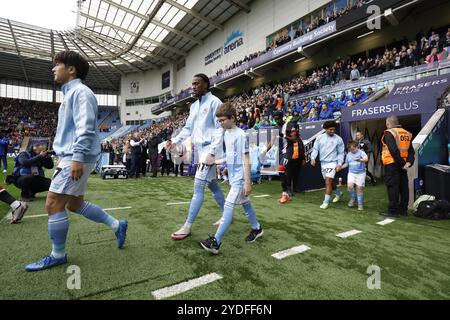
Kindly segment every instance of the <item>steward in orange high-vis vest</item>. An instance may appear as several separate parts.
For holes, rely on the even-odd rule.
[[[384,166],[384,180],[387,188],[389,203],[387,212],[379,213],[384,216],[395,217],[402,215],[407,215],[409,199],[409,191],[407,170],[411,167],[414,162],[414,150],[412,146],[412,134],[400,126],[397,117],[394,116],[387,118],[386,123],[387,130],[385,131],[381,141],[382,145],[382,162]]]

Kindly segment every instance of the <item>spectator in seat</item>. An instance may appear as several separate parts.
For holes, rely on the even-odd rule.
[[[342,109],[346,107],[347,107],[348,100],[345,92],[342,92],[340,97],[338,101],[339,108]]]
[[[309,113],[309,115],[307,119],[306,118],[306,122],[318,121],[319,120],[319,116],[318,115],[317,110],[316,108],[312,108]]]
[[[247,124],[246,124],[244,119],[241,119],[240,122],[239,128],[245,131],[246,130],[248,129]]]
[[[429,54],[426,58],[426,62],[430,64],[433,64],[431,63],[442,61],[442,55],[438,55],[438,50],[435,46],[434,48],[432,48],[430,55]]]
[[[327,104],[325,103],[322,105],[322,109],[319,116],[319,120],[322,120],[333,119],[333,112],[329,109]]]
[[[277,101],[276,106],[277,107],[275,107],[277,111],[281,111],[282,108],[284,104],[284,101],[280,94],[277,94],[276,101]]]
[[[300,116],[300,118],[299,122],[306,122],[309,116],[309,113],[310,111],[306,105],[305,105]]]

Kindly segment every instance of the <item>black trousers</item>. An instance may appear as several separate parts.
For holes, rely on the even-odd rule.
[[[177,177],[180,172],[180,176],[183,176],[184,168],[184,163],[182,163],[178,165],[174,165],[174,172]]]
[[[173,162],[171,161],[163,161],[161,167],[162,167],[161,170],[161,175],[163,176],[165,171],[166,171],[168,176],[169,176],[170,172],[173,168]]]
[[[19,176],[14,184],[17,188],[21,189],[21,196],[25,198],[30,198],[36,194],[36,193],[48,191],[51,183],[51,179],[45,177],[39,176],[26,175],[26,176]]]
[[[407,212],[409,200],[409,191],[407,171],[402,169],[397,165],[395,164],[385,165],[384,181],[387,188],[389,204],[388,208],[388,212],[392,214],[399,214]]]
[[[366,164],[366,175],[370,178],[372,183],[374,184],[375,183],[375,179],[371,172],[370,172],[368,168],[369,164],[367,162]],[[370,159],[370,154],[368,154],[368,158]]]
[[[141,159],[140,172],[144,177],[146,176],[147,168],[147,158],[146,156],[142,156]]]
[[[151,167],[152,177],[157,177],[157,168],[158,170],[157,161],[158,155],[156,154],[154,155],[150,155],[150,161]]]
[[[283,192],[293,192],[292,187],[294,180],[298,175],[301,168],[301,163],[300,159],[292,159],[290,160],[289,160],[286,166],[286,170],[284,175],[282,178],[282,186]]]
[[[130,178],[137,177],[139,176],[139,173],[141,165],[141,159],[140,155],[139,155],[135,154],[137,155],[132,155],[131,160],[131,168],[130,166],[129,174]]]

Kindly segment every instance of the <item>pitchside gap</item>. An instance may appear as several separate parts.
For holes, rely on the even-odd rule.
[[[365,138],[371,142],[373,147],[373,153],[369,159],[369,171],[373,173],[377,178],[381,178],[383,174],[381,159],[381,155],[382,147],[381,140],[386,129],[386,121],[385,117],[380,119],[376,119],[353,122],[351,124],[351,136],[354,140],[358,129],[364,133]],[[399,122],[403,128],[412,133],[414,139],[425,124],[422,124],[421,115],[408,115],[410,116],[399,117]]]

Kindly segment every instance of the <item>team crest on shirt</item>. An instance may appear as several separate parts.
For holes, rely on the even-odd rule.
[[[208,108],[206,106],[205,108],[203,108],[202,112],[205,116],[208,112]]]

